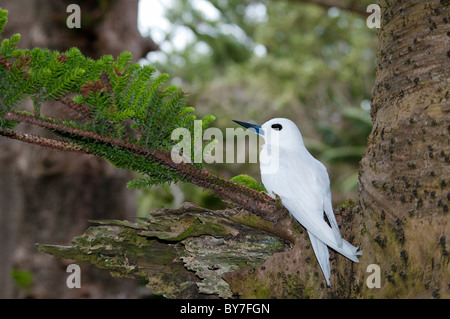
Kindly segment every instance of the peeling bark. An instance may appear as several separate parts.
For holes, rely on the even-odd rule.
[[[46,245],[38,244],[38,249],[57,257],[92,263],[98,267],[110,271],[113,275],[137,279],[146,282],[146,286],[155,294],[171,298],[204,298],[213,294],[223,298],[229,298],[234,295],[227,282],[222,278],[223,274],[245,267],[255,267],[260,265],[273,254],[289,249],[286,242],[264,231],[249,227],[233,221],[236,212],[232,210],[212,211],[186,203],[179,210],[162,210],[151,213],[148,218],[142,218],[135,222],[121,221],[96,221],[101,225],[91,227],[82,235],[75,238],[71,246]]]

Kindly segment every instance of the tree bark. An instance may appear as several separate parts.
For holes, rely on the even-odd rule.
[[[380,266],[385,278],[381,289],[374,289],[366,293],[386,297],[449,297],[449,280],[448,247],[450,236],[448,223],[449,187],[450,178],[449,161],[450,152],[449,137],[449,76],[448,21],[450,10],[448,1],[381,1],[382,28],[379,33],[378,61],[372,108],[373,129],[368,141],[368,146],[361,164],[359,191],[364,214],[363,220],[366,231],[364,242],[364,255],[361,270],[368,264],[374,263]]]
[[[129,173],[115,170],[109,163],[88,155],[58,152],[2,138],[0,142],[0,229],[0,298],[22,297],[49,298],[137,296],[137,284],[128,280],[111,281],[108,274],[88,265],[83,265],[83,290],[68,289],[66,285],[68,260],[59,261],[38,252],[34,246],[35,242],[50,242],[68,244],[73,236],[82,232],[87,228],[89,219],[110,218],[127,219],[135,216],[135,200],[133,192],[126,188],[126,184],[131,178]],[[77,45],[85,55],[95,58],[107,53],[116,56],[124,50],[130,51],[137,60],[149,51],[157,48],[151,40],[142,38],[137,28],[137,17],[138,1],[120,0],[104,2],[107,6],[102,8],[99,1],[77,1],[81,8],[81,29],[69,29],[66,25],[68,3],[57,1],[16,0],[12,1],[0,1],[0,7],[9,11],[8,22],[3,36],[7,37],[14,33],[21,33],[20,47],[31,49],[36,46],[63,51]],[[25,287],[18,287],[17,280],[13,280],[12,271],[31,274],[30,281]],[[47,105],[44,112],[59,112],[57,105]],[[39,131],[37,135],[46,136],[47,132]],[[30,107],[26,102],[24,108]]]
[[[270,256],[288,249],[287,243],[276,236],[259,229],[246,226],[239,221],[239,213],[235,210],[212,211],[186,202],[180,209],[164,209],[151,213],[148,218],[143,218],[134,223],[119,221],[99,221],[100,226],[92,226],[81,236],[74,239],[72,246],[38,245],[39,250],[55,256],[90,262],[117,275],[139,279],[155,294],[171,298],[205,298],[216,295],[222,298],[229,298],[234,295],[227,282],[222,278],[225,273],[247,266],[260,266]]]

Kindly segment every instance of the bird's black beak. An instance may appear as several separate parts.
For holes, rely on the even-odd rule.
[[[234,122],[257,133],[257,134],[264,135],[264,132],[261,126],[260,125],[243,122],[235,120],[231,120]]]

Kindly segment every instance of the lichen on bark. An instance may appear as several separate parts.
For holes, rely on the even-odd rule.
[[[232,297],[233,293],[222,275],[241,268],[260,265],[273,254],[290,249],[285,241],[264,231],[235,222],[230,218],[237,213],[232,210],[212,211],[186,203],[181,208],[173,210],[164,209],[150,213],[148,217],[139,219],[134,222],[126,221],[97,221],[98,226],[92,226],[82,235],[74,238],[71,246],[36,244],[39,250],[59,258],[71,259],[77,262],[89,262],[100,268],[108,270],[112,275],[142,280],[156,294],[170,298],[203,297],[214,294],[224,298]]]

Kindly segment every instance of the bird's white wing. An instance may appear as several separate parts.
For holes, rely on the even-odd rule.
[[[278,171],[274,174],[261,174],[262,181],[271,196],[274,197],[273,193],[277,194],[281,199],[283,204],[293,216],[296,220],[319,240],[343,255],[355,262],[359,262],[355,255],[357,252],[357,248],[353,246],[342,238],[332,209],[329,191],[329,179],[325,167],[308,153],[298,154],[293,154],[291,149],[285,152],[281,148],[279,156],[285,160],[280,161]],[[329,221],[332,227],[328,225],[324,218],[324,210]]]
[[[333,231],[338,247],[342,247],[342,237],[334,213],[332,206],[332,200],[330,186],[330,182],[326,167],[321,163],[315,159],[311,156],[314,169],[315,167],[316,178],[323,196],[323,210],[325,213]]]
[[[313,212],[322,210],[319,214],[323,216],[323,195],[329,190],[329,181],[325,167],[308,153],[297,153],[291,150],[280,149],[279,157],[284,160],[280,160],[278,170],[273,174],[265,174],[261,173],[262,182],[268,191],[270,196],[273,196],[272,191],[278,195],[287,198],[297,198],[307,201],[310,206],[315,208]]]
[[[306,149],[303,154],[297,154],[291,150],[287,150],[280,149],[280,155],[283,159],[276,174],[262,175],[262,181],[271,196],[272,191],[282,198],[298,199],[303,202],[305,209],[308,207],[310,214],[314,214],[323,219],[323,211],[325,213],[333,231],[338,247],[342,247],[342,238],[332,207],[330,185],[328,174],[325,166],[309,154]]]
[[[325,213],[333,231],[338,247],[342,247],[343,242],[339,227],[338,226],[332,206],[331,198],[331,194],[330,193],[326,195],[324,195],[324,200],[323,198],[324,204],[324,209]]]

